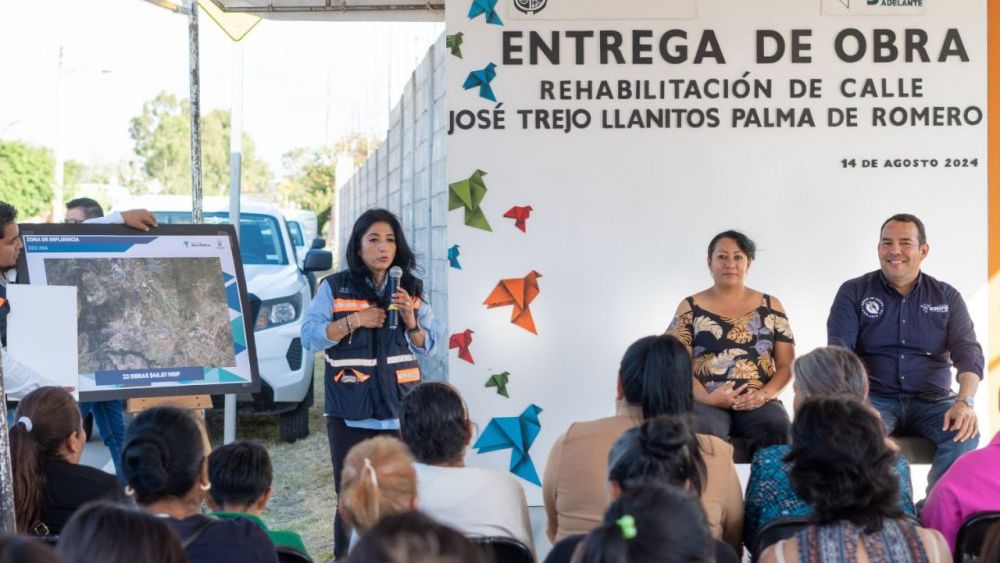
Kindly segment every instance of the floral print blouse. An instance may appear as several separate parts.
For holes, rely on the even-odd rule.
[[[773,354],[776,342],[794,343],[794,338],[786,315],[772,308],[770,295],[764,294],[758,307],[737,318],[728,318],[702,308],[691,297],[687,297],[691,310],[675,317],[666,332],[673,335],[692,350],[694,376],[711,392],[729,380],[735,380],[739,384],[748,383],[748,389],[758,389],[766,385],[776,370]]]

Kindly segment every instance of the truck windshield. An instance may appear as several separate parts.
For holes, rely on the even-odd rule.
[[[284,248],[283,239],[278,221],[269,215],[240,213],[239,243],[242,260],[245,265],[284,265],[289,263]],[[191,211],[171,211],[169,212],[154,212],[159,224],[191,224]],[[229,212],[204,212],[204,224],[229,224]]]

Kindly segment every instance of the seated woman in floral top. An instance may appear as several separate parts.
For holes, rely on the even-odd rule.
[[[796,517],[807,518],[813,515],[813,508],[793,491],[789,476],[789,465],[783,460],[791,449],[787,444],[760,449],[753,458],[745,505],[744,543],[757,553],[766,546],[755,546],[757,534],[767,524],[781,518]],[[794,379],[794,407],[796,411],[808,398],[848,395],[866,402],[868,391],[868,377],[863,363],[852,351],[838,347],[821,347],[796,359],[793,365]],[[909,466],[904,456],[897,454],[894,469],[899,480],[901,508],[906,515],[915,516]]]
[[[713,237],[708,247],[708,267],[713,279],[713,286],[683,300],[678,307],[673,321],[667,330],[688,347],[693,361],[696,430],[701,433],[711,434],[727,440],[732,436],[746,438],[751,455],[761,447],[787,443],[790,423],[786,409],[776,397],[791,378],[790,368],[794,355],[794,340],[787,317],[778,299],[745,286],[744,280],[755,257],[755,243],[744,234],[730,229]]]

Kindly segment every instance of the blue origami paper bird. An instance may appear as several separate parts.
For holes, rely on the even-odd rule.
[[[510,471],[525,480],[541,487],[541,483],[529,454],[529,449],[540,431],[540,423],[538,415],[543,409],[531,403],[518,417],[498,417],[491,420],[473,447],[477,449],[479,454],[505,449],[511,449]]]
[[[490,84],[496,76],[496,65],[492,62],[482,69],[470,72],[462,87],[467,90],[477,87],[479,87],[479,96],[495,102],[496,98]]]
[[[485,19],[488,23],[502,26],[503,23],[496,10],[496,5],[498,0],[473,0],[468,15],[469,20],[474,19],[481,14],[485,14]]]
[[[458,260],[460,253],[459,249],[459,245],[456,244],[449,248],[447,252],[447,256],[451,267],[457,269],[462,269],[460,262]]]

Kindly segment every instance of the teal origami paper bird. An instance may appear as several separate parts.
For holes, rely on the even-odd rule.
[[[462,269],[460,262],[458,260],[460,253],[459,249],[459,245],[456,244],[449,248],[447,252],[447,256],[451,267],[457,269]]]
[[[486,382],[485,387],[495,387],[499,395],[509,398],[507,387],[509,380],[510,373],[506,371],[500,373],[491,375],[489,379]]]
[[[485,19],[488,23],[502,26],[503,22],[497,13],[496,6],[498,0],[473,0],[468,15],[469,20],[477,18],[480,14],[485,14]]]
[[[492,232],[492,229],[480,205],[487,192],[486,184],[483,178],[487,173],[478,169],[467,179],[449,184],[449,211],[464,207],[464,223],[469,226]]]
[[[479,97],[496,102],[496,97],[490,84],[496,78],[496,65],[492,62],[482,69],[470,72],[462,87],[467,90],[477,87],[479,87]]]
[[[538,415],[543,409],[531,403],[520,416],[514,417],[498,417],[491,420],[473,447],[481,454],[504,449],[512,449],[509,471],[523,479],[541,487],[540,479],[529,455],[529,450],[540,431],[541,426]]]
[[[452,55],[458,58],[463,58],[461,50],[461,46],[463,42],[463,32],[458,32],[458,33],[446,36],[446,46],[450,51]]]

